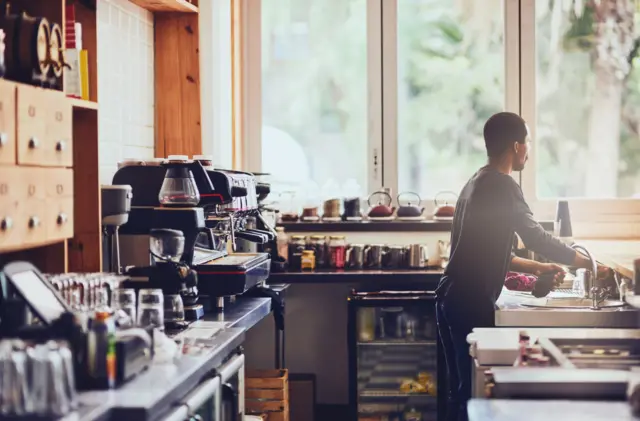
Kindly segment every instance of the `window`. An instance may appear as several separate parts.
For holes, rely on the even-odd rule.
[[[614,3],[565,0],[256,0],[248,11],[258,16],[260,24],[249,27],[246,43],[259,46],[261,69],[251,68],[252,80],[261,82],[252,100],[263,109],[247,124],[258,125],[246,141],[250,152],[252,144],[261,146],[262,171],[275,173],[275,179],[299,184],[311,179],[321,184],[332,178],[341,185],[354,178],[367,194],[386,186],[394,192],[415,191],[427,202],[442,190],[458,191],[471,174],[486,162],[482,128],[489,115],[504,110],[520,113],[529,124],[533,140],[530,162],[519,178],[526,196],[534,209],[552,212],[536,214],[540,218],[550,218],[557,198],[580,200],[580,211],[589,209],[589,217],[640,212],[640,186],[640,41],[640,0],[618,0]]]
[[[308,181],[315,181],[320,186],[330,179],[343,184],[353,178],[363,189],[367,188],[368,137],[367,130],[367,0],[269,0],[262,3],[262,171],[271,173],[275,182],[303,185]]]
[[[536,152],[536,191],[539,198],[575,197],[580,198],[617,198],[640,197],[640,80],[640,59],[637,55],[640,27],[636,23],[640,17],[634,0],[621,0],[617,6],[612,8],[609,2],[576,2],[535,0],[536,90],[535,147]]]
[[[482,131],[484,123],[491,115],[504,109],[505,88],[504,23],[502,1],[491,1],[494,5],[486,5],[486,1],[398,0],[398,90],[398,191],[414,191],[426,198],[433,198],[441,190],[459,191],[471,175],[487,161]]]

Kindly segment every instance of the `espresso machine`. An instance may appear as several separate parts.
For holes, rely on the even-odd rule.
[[[178,262],[193,270],[196,276],[198,302],[214,309],[222,309],[224,300],[220,298],[236,296],[263,282],[268,278],[270,270],[270,256],[266,253],[236,253],[236,239],[264,244],[276,238],[273,230],[260,230],[249,227],[247,221],[251,218],[262,219],[258,206],[258,190],[253,174],[236,171],[206,170],[199,161],[190,160],[185,156],[171,156],[161,163],[156,161],[129,164],[121,167],[114,176],[113,185],[132,185],[133,197],[128,222],[120,228],[122,260],[124,266],[135,266],[129,273],[139,275],[141,268],[155,267],[154,273],[173,273],[174,269],[162,264],[150,251],[151,233],[159,229],[179,231],[184,237],[184,250]],[[177,278],[167,274],[167,278]]]

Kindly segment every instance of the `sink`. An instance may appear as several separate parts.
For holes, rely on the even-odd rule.
[[[593,303],[591,299],[574,297],[572,298],[544,298],[527,300],[521,303],[521,305],[526,307],[549,308],[580,309],[591,309]],[[610,308],[623,307],[627,304],[622,301],[614,300],[605,300],[599,304],[599,308]]]

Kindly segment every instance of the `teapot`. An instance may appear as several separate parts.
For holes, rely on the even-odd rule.
[[[397,200],[399,207],[397,211],[397,216],[400,218],[417,218],[421,217],[424,211],[424,207],[420,207],[421,202],[421,198],[417,193],[413,192],[404,192],[397,195]]]
[[[388,192],[382,191],[378,191],[371,194],[368,198],[369,209],[368,216],[371,218],[384,218],[391,217],[396,209],[391,206],[392,198]],[[375,199],[377,198],[375,206],[372,203],[373,199]]]
[[[452,219],[454,215],[455,211],[455,205],[445,200],[440,199],[442,195],[450,195],[454,197],[454,201],[457,200],[457,194],[451,191],[442,191],[435,195],[437,196],[434,198],[435,208],[434,215],[434,219]]]

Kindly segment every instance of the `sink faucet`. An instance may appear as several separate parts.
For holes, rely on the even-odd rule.
[[[596,310],[600,309],[600,303],[606,299],[607,292],[602,288],[596,286],[597,272],[597,262],[591,253],[583,246],[575,243],[572,248],[588,257],[592,266],[591,271],[585,269],[583,277],[577,276],[574,282],[574,291],[578,290],[581,294],[583,298],[592,298],[592,309]]]

